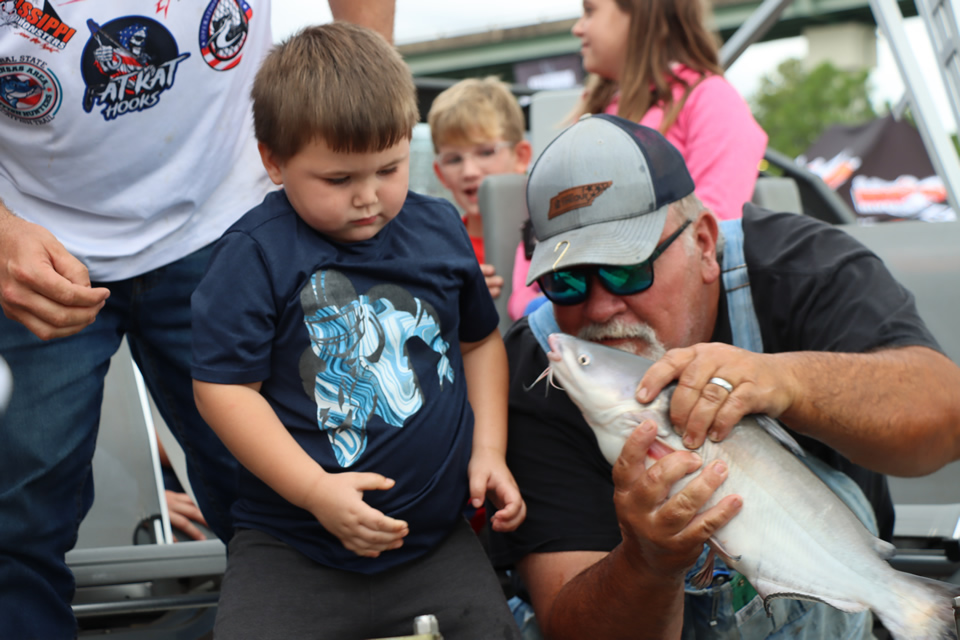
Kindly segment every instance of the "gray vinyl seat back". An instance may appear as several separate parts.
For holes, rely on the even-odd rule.
[[[503,335],[513,322],[508,315],[507,305],[513,289],[512,276],[517,249],[522,237],[521,228],[528,215],[525,198],[526,175],[518,174],[501,174],[484,177],[478,192],[478,206],[482,214],[485,261],[493,266],[504,279],[504,285],[499,296],[493,300],[500,318],[499,329]]]
[[[768,176],[760,176],[757,180],[751,202],[761,207],[772,211],[802,214],[803,210],[800,192],[795,181],[790,177]]]
[[[543,91],[532,94],[529,109],[529,137],[533,150],[534,163],[545,147],[564,129],[570,124],[570,117],[583,91],[581,88],[559,90]]]
[[[132,545],[135,528],[143,521],[149,529],[146,533],[153,539],[163,542],[171,541],[169,517],[166,508],[155,430],[143,383],[132,359],[126,339],[112,359],[106,378],[99,431],[93,462],[95,497],[91,511],[81,524],[77,545],[78,549]]]

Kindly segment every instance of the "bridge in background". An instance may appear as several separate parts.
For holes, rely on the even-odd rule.
[[[577,18],[514,27],[402,45],[398,47],[416,77],[454,79],[495,74],[508,82],[524,85],[533,77],[550,77],[549,73],[574,74],[579,81],[582,77],[579,60],[580,41],[569,32]],[[822,49],[824,57],[840,55],[843,60],[856,59],[861,53],[864,57],[862,64],[854,62],[852,66],[873,67],[875,20],[867,0],[795,0],[764,38],[769,41],[806,34],[811,40],[811,52],[815,57]],[[714,0],[714,25],[724,42],[760,5],[760,1]],[[912,0],[897,0],[903,17],[917,16],[917,10]],[[552,80],[559,83],[563,77],[554,75]],[[562,87],[541,85],[540,89]]]

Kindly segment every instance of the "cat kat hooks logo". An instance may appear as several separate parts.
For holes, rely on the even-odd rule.
[[[179,64],[190,56],[190,52],[180,54],[176,41],[167,29],[158,22],[143,16],[123,17],[100,25],[92,20],[86,21],[91,35],[84,49],[81,60],[81,72],[87,87],[83,100],[83,109],[89,113],[96,105],[106,121],[122,115],[151,108],[159,102],[162,93],[174,85]]]

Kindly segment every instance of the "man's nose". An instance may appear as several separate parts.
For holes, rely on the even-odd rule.
[[[623,311],[627,308],[621,296],[610,293],[601,284],[597,275],[593,273],[587,298],[584,303],[584,314],[594,323],[604,323]]]

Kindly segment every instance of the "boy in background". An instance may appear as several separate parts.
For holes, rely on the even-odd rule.
[[[507,367],[494,306],[465,231],[450,203],[408,192],[409,146],[418,111],[412,76],[396,51],[374,32],[341,22],[305,29],[273,50],[258,73],[252,91],[255,130],[263,163],[274,184],[283,185],[229,229],[217,244],[207,272],[193,297],[195,394],[201,414],[245,467],[234,513],[237,531],[231,543],[214,632],[225,638],[364,638],[407,634],[416,615],[435,614],[445,635],[458,638],[520,637],[500,586],[480,544],[461,514],[468,502],[477,508],[487,496],[497,509],[491,520],[495,530],[514,530],[526,509],[505,462]]]
[[[482,216],[478,204],[479,186],[486,175],[509,173],[525,174],[532,156],[532,146],[524,139],[525,121],[521,107],[507,85],[492,75],[483,79],[470,78],[460,81],[439,94],[432,104],[427,118],[436,155],[434,170],[441,184],[451,192],[454,200],[464,212],[464,222],[492,295],[499,295],[503,282],[502,276],[496,274],[493,265],[485,263]],[[530,262],[522,241],[517,250],[512,280],[512,294],[508,304],[508,314],[515,320],[522,316],[527,306],[540,293],[537,284],[527,287],[525,281]]]

